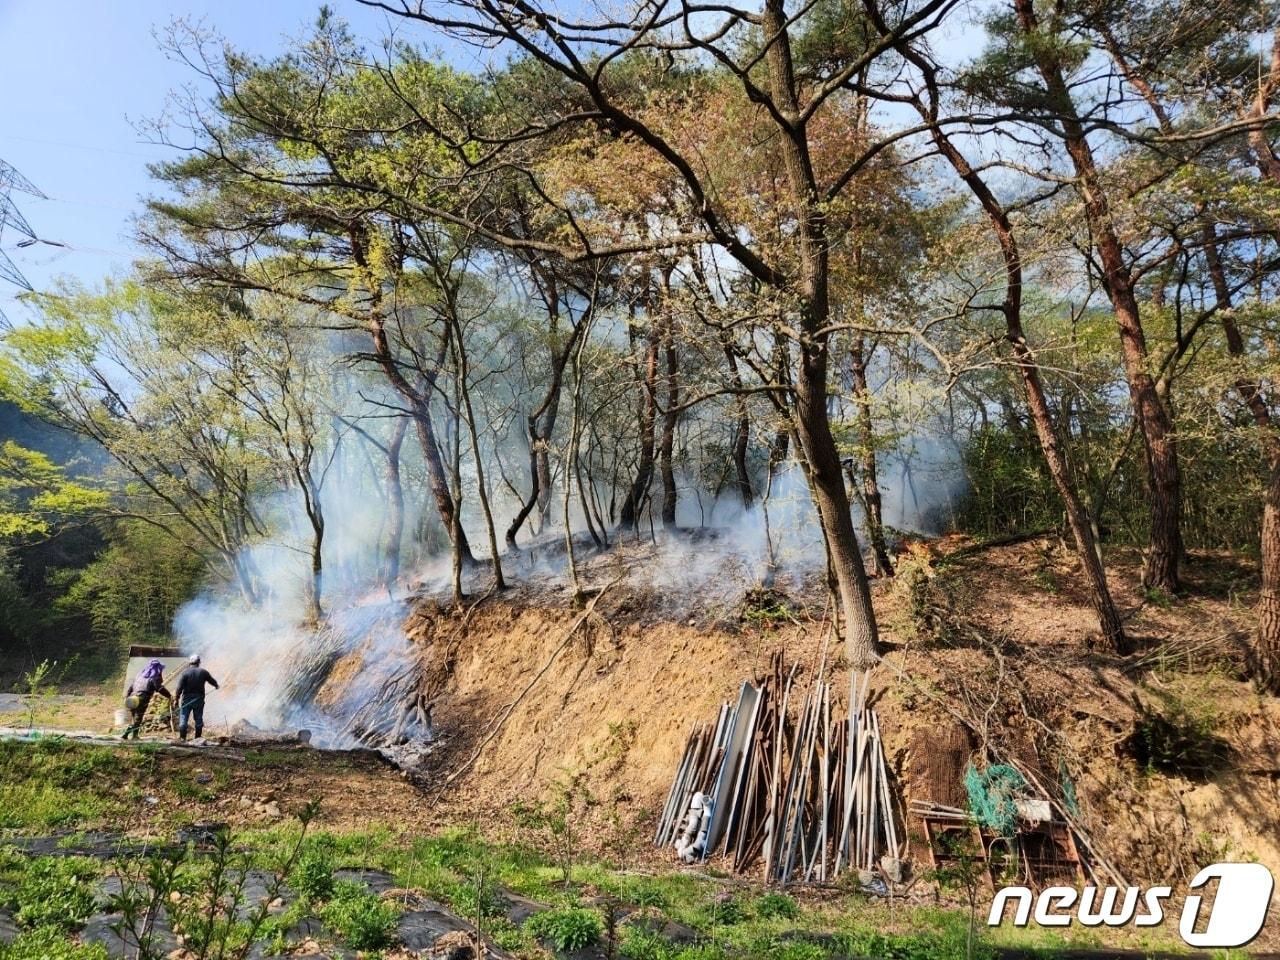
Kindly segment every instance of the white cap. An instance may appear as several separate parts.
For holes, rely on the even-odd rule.
[[[189,658],[189,663],[193,665],[199,665],[201,661],[200,655],[191,655]]]

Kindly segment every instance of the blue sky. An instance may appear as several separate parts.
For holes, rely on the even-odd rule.
[[[47,201],[13,193],[18,206],[38,236],[69,245],[67,249],[38,245],[20,249],[15,246],[24,237],[8,229],[0,237],[0,246],[37,289],[64,273],[90,283],[114,271],[123,273],[138,253],[130,240],[130,215],[140,208],[139,198],[151,191],[146,163],[172,156],[173,152],[146,144],[133,122],[160,115],[168,92],[192,80],[190,69],[167,59],[152,35],[178,16],[202,20],[240,48],[261,54],[282,50],[288,38],[302,34],[314,19],[321,0],[0,0],[0,155],[48,195]],[[331,0],[330,7],[350,21],[358,34],[372,39],[385,33],[387,16],[348,0]],[[0,310],[17,322],[27,310],[15,301],[17,289],[0,279]]]
[[[148,144],[134,123],[161,115],[169,92],[195,80],[191,69],[166,57],[153,36],[177,17],[201,21],[240,49],[259,54],[277,53],[309,29],[322,0],[0,0],[0,155],[49,196],[45,200],[14,193],[14,200],[39,237],[65,245],[16,247],[24,236],[8,229],[0,237],[1,248],[38,290],[63,274],[91,284],[109,274],[125,272],[139,252],[131,240],[130,217],[141,208],[140,198],[153,190],[146,164],[175,156],[174,151]],[[330,7],[350,22],[357,36],[377,42],[392,28],[400,38],[441,46],[464,67],[477,67],[474,51],[352,0],[330,0]],[[16,322],[29,314],[16,300],[19,289],[0,279],[0,311]],[[963,49],[972,45],[971,23],[950,24],[944,45]]]

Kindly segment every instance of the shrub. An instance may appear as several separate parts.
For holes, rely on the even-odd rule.
[[[717,925],[730,926],[743,922],[747,917],[740,898],[732,892],[724,891],[714,897],[708,909],[708,918],[711,924]]]
[[[450,904],[461,916],[473,921],[478,915],[487,918],[505,916],[506,904],[491,886],[486,885],[479,889],[475,884],[463,881],[451,887],[447,895]]]
[[[562,908],[532,915],[525,923],[525,929],[537,938],[549,940],[558,951],[579,950],[596,942],[604,932],[604,923],[597,912],[585,908]]]
[[[1227,762],[1230,756],[1230,746],[1219,734],[1229,719],[1220,707],[1213,678],[1209,677],[1195,683],[1186,683],[1152,692],[1148,702],[1144,703],[1133,733],[1127,742],[1130,753],[1146,771],[1180,775],[1192,778],[1204,778]]]
[[[356,883],[343,882],[335,885],[333,896],[320,913],[323,922],[342,937],[345,944],[353,950],[378,950],[391,944],[397,926],[398,910],[394,905],[383,901]]]
[[[80,926],[94,911],[96,904],[90,881],[98,876],[98,866],[91,861],[75,858],[45,857],[31,861],[19,885],[17,893],[18,910],[16,918],[21,925],[28,928],[46,927],[67,930]]]
[[[328,900],[334,892],[333,861],[328,851],[320,848],[313,848],[301,854],[289,878],[289,884],[299,896],[313,902],[320,902]]]
[[[714,944],[678,945],[665,940],[660,934],[637,927],[627,927],[619,951],[619,956],[628,960],[729,960],[729,954],[724,947]],[[746,953],[734,953],[734,958],[747,957]],[[757,954],[749,954],[754,958]]]
[[[781,919],[793,920],[798,916],[799,908],[797,903],[791,896],[775,891],[769,891],[759,896],[754,902],[753,909],[756,916],[762,920]]]

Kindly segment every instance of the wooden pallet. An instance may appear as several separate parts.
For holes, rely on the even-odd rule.
[[[1063,883],[1076,885],[1085,883],[1084,871],[1071,829],[1065,822],[1021,823],[1016,837],[1008,838],[957,816],[917,813],[923,823],[925,844],[934,870],[959,866],[967,855],[983,862],[982,879],[991,892],[1010,883],[1021,883],[1037,888]]]

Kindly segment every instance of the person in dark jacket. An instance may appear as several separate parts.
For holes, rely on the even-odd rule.
[[[152,659],[148,665],[133,681],[126,699],[126,706],[130,710],[132,723],[125,729],[122,739],[128,740],[132,734],[134,739],[139,739],[141,727],[151,700],[157,693],[172,702],[172,696],[163,684],[163,663],[157,659]]]
[[[190,719],[194,718],[194,732],[197,739],[202,736],[203,725],[203,710],[207,685],[211,685],[215,689],[219,689],[219,684],[208,671],[201,666],[201,658],[197,655],[192,655],[188,664],[179,675],[175,689],[179,712],[179,735],[181,740],[186,741]]]

